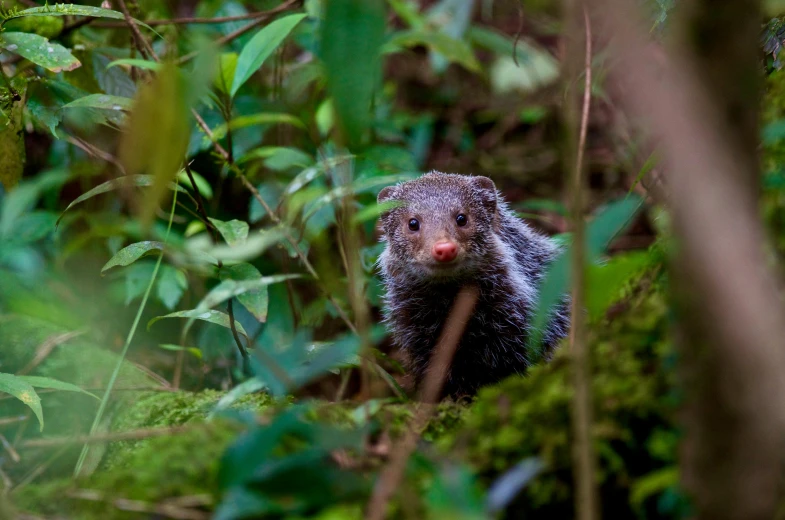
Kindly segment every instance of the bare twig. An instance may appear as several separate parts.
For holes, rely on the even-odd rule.
[[[140,440],[164,436],[174,435],[194,429],[194,426],[174,426],[165,428],[155,428],[141,429],[123,432],[113,432],[102,434],[82,436],[64,437],[55,437],[40,439],[34,439],[23,442],[20,447],[21,449],[42,448],[58,447],[66,445],[79,444],[98,444],[122,441]]]
[[[152,27],[154,26],[204,24],[219,24],[250,20],[254,20],[260,18],[267,18],[280,12],[287,9],[288,7],[279,6],[271,10],[251,13],[243,15],[229,16],[209,18],[210,17],[190,17],[167,19],[162,19],[144,20],[145,24]],[[93,25],[97,27],[108,28],[117,28],[128,27],[124,24],[115,22],[100,22]]]
[[[594,473],[595,463],[592,443],[591,376],[590,359],[585,334],[584,294],[585,288],[585,248],[584,198],[586,190],[584,171],[584,159],[591,100],[592,60],[592,42],[591,25],[588,13],[584,7],[583,18],[585,32],[584,86],[579,133],[574,167],[570,185],[572,204],[573,249],[571,270],[573,288],[571,300],[571,326],[569,338],[574,390],[572,406],[572,426],[574,434],[574,447],[573,451],[575,464],[574,478],[576,487],[575,502],[577,517],[581,520],[592,520],[598,517],[598,503]],[[572,21],[578,17],[579,3],[568,2],[567,17]],[[567,111],[567,123],[571,130],[574,123],[573,105],[570,101]],[[573,53],[568,51],[568,57]]]
[[[7,425],[25,421],[29,419],[29,416],[24,415],[22,416],[10,417],[0,418],[0,426],[7,426]]]
[[[137,513],[143,513],[178,520],[205,520],[209,519],[211,515],[205,512],[169,502],[156,503],[152,503],[136,500],[110,497],[99,491],[87,489],[79,489],[67,493],[70,498],[96,502],[105,502],[110,504],[119,510]],[[212,501],[208,502],[203,501],[201,502],[195,502],[195,507],[210,505]]]
[[[225,45],[238,38],[257,27],[261,25],[269,18],[296,5],[301,0],[289,0],[272,10],[268,11],[252,22],[230,33],[223,37],[215,41],[216,45],[220,46]],[[179,58],[177,63],[182,64],[191,60],[197,56],[198,52],[194,51]]]
[[[422,404],[418,407],[407,431],[392,452],[389,462],[380,475],[375,487],[367,509],[366,520],[383,520],[386,516],[387,504],[398,488],[403,477],[407,461],[415,448],[421,432],[427,425],[435,404],[438,400],[448,373],[457,346],[474,309],[478,296],[477,287],[468,287],[461,290],[445,323],[439,339],[432,353],[421,395]]]
[[[85,329],[80,331],[72,331],[52,336],[48,338],[40,345],[36,349],[34,358],[30,362],[17,372],[17,375],[23,375],[27,374],[37,367],[40,363],[46,359],[56,347],[68,341],[85,333]]]
[[[0,443],[3,447],[8,453],[12,460],[17,463],[21,461],[21,458],[18,453],[4,435],[0,434]]]
[[[119,5],[128,26],[132,32],[138,49],[147,60],[151,57],[155,57],[156,61],[159,61],[155,52],[150,44],[147,40],[141,33],[135,21],[128,10],[125,0],[118,0]]]

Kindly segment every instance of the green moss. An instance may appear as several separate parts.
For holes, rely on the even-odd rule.
[[[663,479],[649,479],[650,487],[639,487],[634,501],[629,496],[637,481],[651,473],[660,474],[675,463],[674,404],[674,377],[670,369],[673,354],[667,339],[668,309],[664,291],[656,277],[649,276],[638,282],[639,291],[590,335],[593,374],[594,422],[595,449],[599,459],[598,477],[603,495],[603,512],[611,517],[630,518],[656,509]],[[437,442],[442,451],[459,452],[475,468],[485,484],[489,484],[499,475],[527,457],[539,457],[546,465],[544,472],[532,482],[512,510],[517,514],[537,512],[537,517],[569,517],[573,516],[570,411],[572,390],[568,352],[562,348],[551,363],[533,368],[526,377],[511,377],[498,385],[482,390],[465,418],[465,424],[456,435],[446,435]]]
[[[12,495],[15,506],[21,510],[47,515],[65,516],[76,519],[123,520],[127,518],[140,518],[140,514],[124,512],[117,504],[117,500],[136,500],[152,505],[173,497],[189,497],[206,495],[212,500],[217,496],[218,488],[216,478],[221,455],[238,433],[238,428],[230,423],[220,421],[209,424],[195,424],[193,428],[178,434],[150,439],[138,444],[135,449],[115,453],[111,470],[103,470],[84,480],[78,481],[64,480],[24,487]],[[77,493],[86,494],[85,490],[89,490],[91,499],[75,497]]]

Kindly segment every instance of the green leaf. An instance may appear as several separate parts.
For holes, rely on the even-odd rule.
[[[73,207],[95,196],[118,189],[129,187],[139,187],[150,186],[154,183],[152,176],[146,175],[129,175],[105,182],[80,196],[68,205],[59,218],[58,224],[64,214]],[[185,191],[183,188],[171,183],[170,188],[180,191]]]
[[[141,59],[119,59],[111,62],[105,67],[109,68],[122,65],[134,67],[147,70],[157,71],[161,70],[162,64],[154,61]]]
[[[155,251],[163,251],[164,246],[162,242],[148,241],[144,241],[129,245],[116,253],[103,267],[101,271],[102,274],[112,267],[121,266],[126,266],[130,265],[148,253]]]
[[[552,261],[540,285],[537,304],[532,317],[532,333],[529,338],[528,349],[538,355],[541,340],[550,317],[555,308],[563,301],[571,282],[570,267],[573,244],[571,244],[562,250],[558,256]],[[643,201],[638,195],[631,195],[623,199],[607,205],[587,226],[585,249],[587,263],[593,263],[615,237],[626,228],[642,206]]]
[[[284,191],[285,195],[289,196],[295,193],[308,184],[316,178],[324,173],[323,169],[318,167],[311,167],[303,170],[291,181]]]
[[[17,376],[5,373],[0,373],[0,392],[5,392],[15,397],[31,408],[39,422],[39,429],[43,432],[44,422],[40,398],[31,384]]]
[[[612,304],[619,299],[624,288],[634,276],[640,273],[649,263],[649,255],[645,252],[632,252],[613,256],[607,263],[600,265],[590,265],[587,272],[585,298],[585,306],[589,314],[589,319],[593,320],[601,318]]]
[[[380,49],[384,39],[385,23],[385,3],[381,0],[333,0],[324,5],[324,18],[321,24],[320,38],[321,56],[325,66],[328,94],[332,98],[340,134],[351,149],[361,145],[372,119],[371,103],[375,86],[380,81],[381,71]]]
[[[154,178],[152,190],[147,192],[138,207],[140,219],[143,225],[149,225],[170,183],[175,180],[180,169],[190,139],[189,116],[186,99],[190,90],[197,87],[183,83],[178,70],[173,64],[166,64],[150,83],[143,85],[140,89],[124,135],[119,148],[119,157],[128,175],[149,174]]]
[[[180,352],[181,351],[189,353],[198,359],[202,359],[203,357],[202,351],[198,348],[194,347],[184,347],[179,345],[169,344],[160,344],[159,347],[165,350]]]
[[[236,296],[239,302],[260,322],[266,322],[269,303],[269,298],[267,285],[256,289],[250,290],[242,294]],[[243,281],[260,280],[262,277],[261,273],[253,265],[246,263],[242,263],[230,266],[225,266],[219,271],[219,276],[222,281],[228,280]]]
[[[310,166],[314,161],[311,155],[297,148],[289,147],[267,146],[257,148],[246,154],[237,161],[240,164],[256,159],[264,159],[264,166],[275,171],[285,171],[291,168],[296,167],[304,168]]]
[[[73,384],[45,377],[21,375],[23,376],[16,376],[34,387],[41,388],[65,391],[81,393],[99,399],[97,396]]]
[[[477,73],[481,71],[481,66],[470,46],[463,41],[455,39],[442,32],[414,30],[405,30],[394,34],[385,45],[384,52],[391,52],[400,48],[407,48],[419,46],[424,46],[440,54],[447,60],[458,64],[470,71]]]
[[[261,66],[274,50],[278,47],[294,28],[300,22],[305,18],[306,14],[292,14],[278,19],[261,29],[243,48],[237,60],[234,76],[231,86],[230,94],[233,98],[240,88]]]
[[[222,244],[212,244],[208,237],[195,236],[186,243],[186,251],[195,259],[208,257],[212,259],[214,263],[218,261],[229,262],[243,262],[257,257],[268,248],[278,243],[286,237],[286,231],[282,226],[251,233],[247,240],[240,244],[233,246]]]
[[[368,178],[355,180],[350,186],[340,186],[331,190],[311,203],[303,216],[305,222],[325,206],[340,198],[353,194],[362,193],[379,187],[393,184],[413,178],[415,175],[408,173]]]
[[[479,27],[471,27],[468,32],[468,36],[473,44],[495,52],[498,57],[491,69],[491,80],[495,90],[499,92],[504,92],[517,89],[527,92],[548,85],[557,79],[559,74],[559,62],[544,49],[520,39],[516,40],[495,30]]]
[[[257,378],[251,378],[239,384],[233,388],[223,396],[219,400],[210,414],[211,417],[216,413],[228,408],[242,397],[266,389],[266,384]]]
[[[172,310],[176,307],[187,287],[187,279],[183,271],[170,265],[162,264],[160,270],[159,277],[156,283],[157,296],[167,309]]]
[[[199,320],[215,324],[231,330],[230,318],[228,314],[217,310],[196,311],[198,310],[192,310],[179,311],[162,316],[156,317],[149,321],[148,325],[148,329],[155,323],[163,319],[172,318],[188,318],[189,320],[186,326],[186,333],[193,320]],[[240,322],[235,321],[236,330],[248,339],[248,336]]]
[[[299,128],[306,128],[300,119],[289,114],[281,113],[259,113],[256,114],[241,116],[231,120],[228,124],[225,123],[217,126],[213,131],[213,138],[217,140],[222,139],[226,136],[228,129],[235,130],[251,126],[279,124],[287,124],[295,126]],[[211,141],[206,135],[204,139],[205,144],[209,144]]]
[[[237,245],[245,242],[248,236],[249,230],[249,223],[235,219],[227,222],[212,218],[208,218],[218,230],[226,242],[231,246]]]
[[[73,70],[81,66],[81,62],[73,56],[69,50],[57,43],[51,42],[46,38],[33,33],[5,32],[0,35],[0,47],[19,55],[38,65],[56,73]]]
[[[224,53],[219,56],[219,73],[215,80],[215,88],[219,91],[225,94],[229,94],[232,86],[237,65],[238,59],[238,54],[233,52],[229,53]]]
[[[210,200],[213,196],[213,191],[209,182],[202,176],[192,170],[191,174],[193,178],[200,195],[204,198]],[[185,170],[181,170],[178,175],[178,184],[190,191],[194,190],[187,172]]]
[[[79,16],[125,20],[124,15],[117,11],[92,6],[62,3],[31,8],[17,12],[6,18],[6,21],[12,19],[30,16]],[[148,27],[144,23],[134,20],[139,24]]]
[[[302,275],[294,274],[292,275],[279,275],[257,278],[259,279],[242,280],[226,279],[209,292],[196,307],[195,311],[204,311],[216,306],[231,298],[240,296],[246,293],[265,289],[270,285],[292,279],[300,278]],[[264,308],[259,307],[257,310],[264,313],[263,317],[266,319],[266,311],[267,303],[265,300],[262,304]]]
[[[63,106],[62,108],[94,108],[121,111],[119,110],[130,111],[133,101],[131,98],[101,94],[92,94],[87,96],[77,99]]]

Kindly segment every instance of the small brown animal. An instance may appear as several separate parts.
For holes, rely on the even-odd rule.
[[[405,352],[409,370],[418,384],[422,381],[445,319],[460,288],[471,283],[479,288],[479,299],[456,351],[446,380],[444,393],[454,396],[475,394],[479,387],[496,382],[513,373],[523,373],[532,364],[532,357],[525,347],[531,332],[530,320],[537,298],[539,284],[549,263],[558,254],[558,246],[551,239],[536,232],[513,214],[489,178],[432,172],[417,179],[383,189],[378,196],[378,203],[394,200],[402,204],[384,213],[381,218],[386,246],[378,261],[386,289],[384,316],[396,345]],[[569,328],[569,316],[565,300],[552,315],[543,336],[544,351],[547,356]]]

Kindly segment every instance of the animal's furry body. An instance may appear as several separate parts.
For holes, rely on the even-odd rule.
[[[479,288],[479,299],[456,352],[446,382],[445,393],[454,396],[475,393],[480,386],[496,382],[513,373],[524,373],[533,360],[525,348],[530,331],[530,321],[545,268],[558,252],[558,248],[552,240],[536,232],[513,214],[488,178],[432,172],[417,179],[381,191],[379,201],[395,200],[403,203],[381,216],[386,246],[379,260],[386,291],[385,319],[395,342],[406,354],[410,372],[419,384],[425,375],[431,354],[456,295],[463,285],[474,284]],[[562,304],[553,315],[543,338],[543,348],[547,358],[557,342],[568,332],[569,320],[566,304]],[[450,241],[458,245],[457,258],[448,265],[433,261],[430,248],[437,241]],[[468,216],[468,223],[456,225],[456,215]],[[417,231],[412,231],[408,224],[413,219],[417,219]]]

